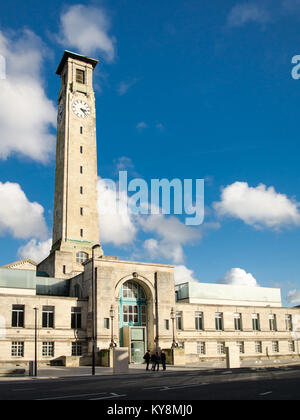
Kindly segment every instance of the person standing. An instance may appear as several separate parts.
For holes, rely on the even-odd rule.
[[[144,356],[144,359],[146,363],[146,370],[149,370],[149,366],[151,358],[150,351],[149,349]]]
[[[162,351],[161,354],[160,358],[162,366],[164,371],[166,370],[166,355],[164,351]]]
[[[159,371],[160,359],[159,353],[157,351],[155,355],[156,357],[156,363],[155,368],[157,365],[157,371]]]
[[[154,352],[151,356],[152,367],[152,371],[155,371],[156,362],[157,360],[156,355]]]

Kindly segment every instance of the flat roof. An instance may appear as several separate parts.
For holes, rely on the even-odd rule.
[[[100,60],[98,60],[81,55],[77,53],[72,52],[67,50],[66,49],[56,72],[56,74],[60,75],[68,58],[73,58],[90,64],[95,68],[99,61]]]

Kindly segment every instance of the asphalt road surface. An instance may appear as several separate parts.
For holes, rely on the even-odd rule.
[[[56,379],[40,379],[0,381],[0,400],[64,400],[135,401],[151,400],[159,402],[164,401],[223,400],[300,400],[300,366],[290,367],[260,369],[218,370],[177,372],[151,372],[127,375],[84,377],[68,377]]]

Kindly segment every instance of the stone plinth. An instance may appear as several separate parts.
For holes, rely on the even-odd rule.
[[[128,366],[129,356],[128,352],[128,348],[123,347],[121,348],[114,348],[113,351],[113,372],[116,373],[128,373],[129,368]]]

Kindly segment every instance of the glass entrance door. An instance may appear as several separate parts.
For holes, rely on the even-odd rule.
[[[143,362],[143,358],[145,350],[145,343],[143,342],[131,342],[131,362],[137,364],[142,364]]]

